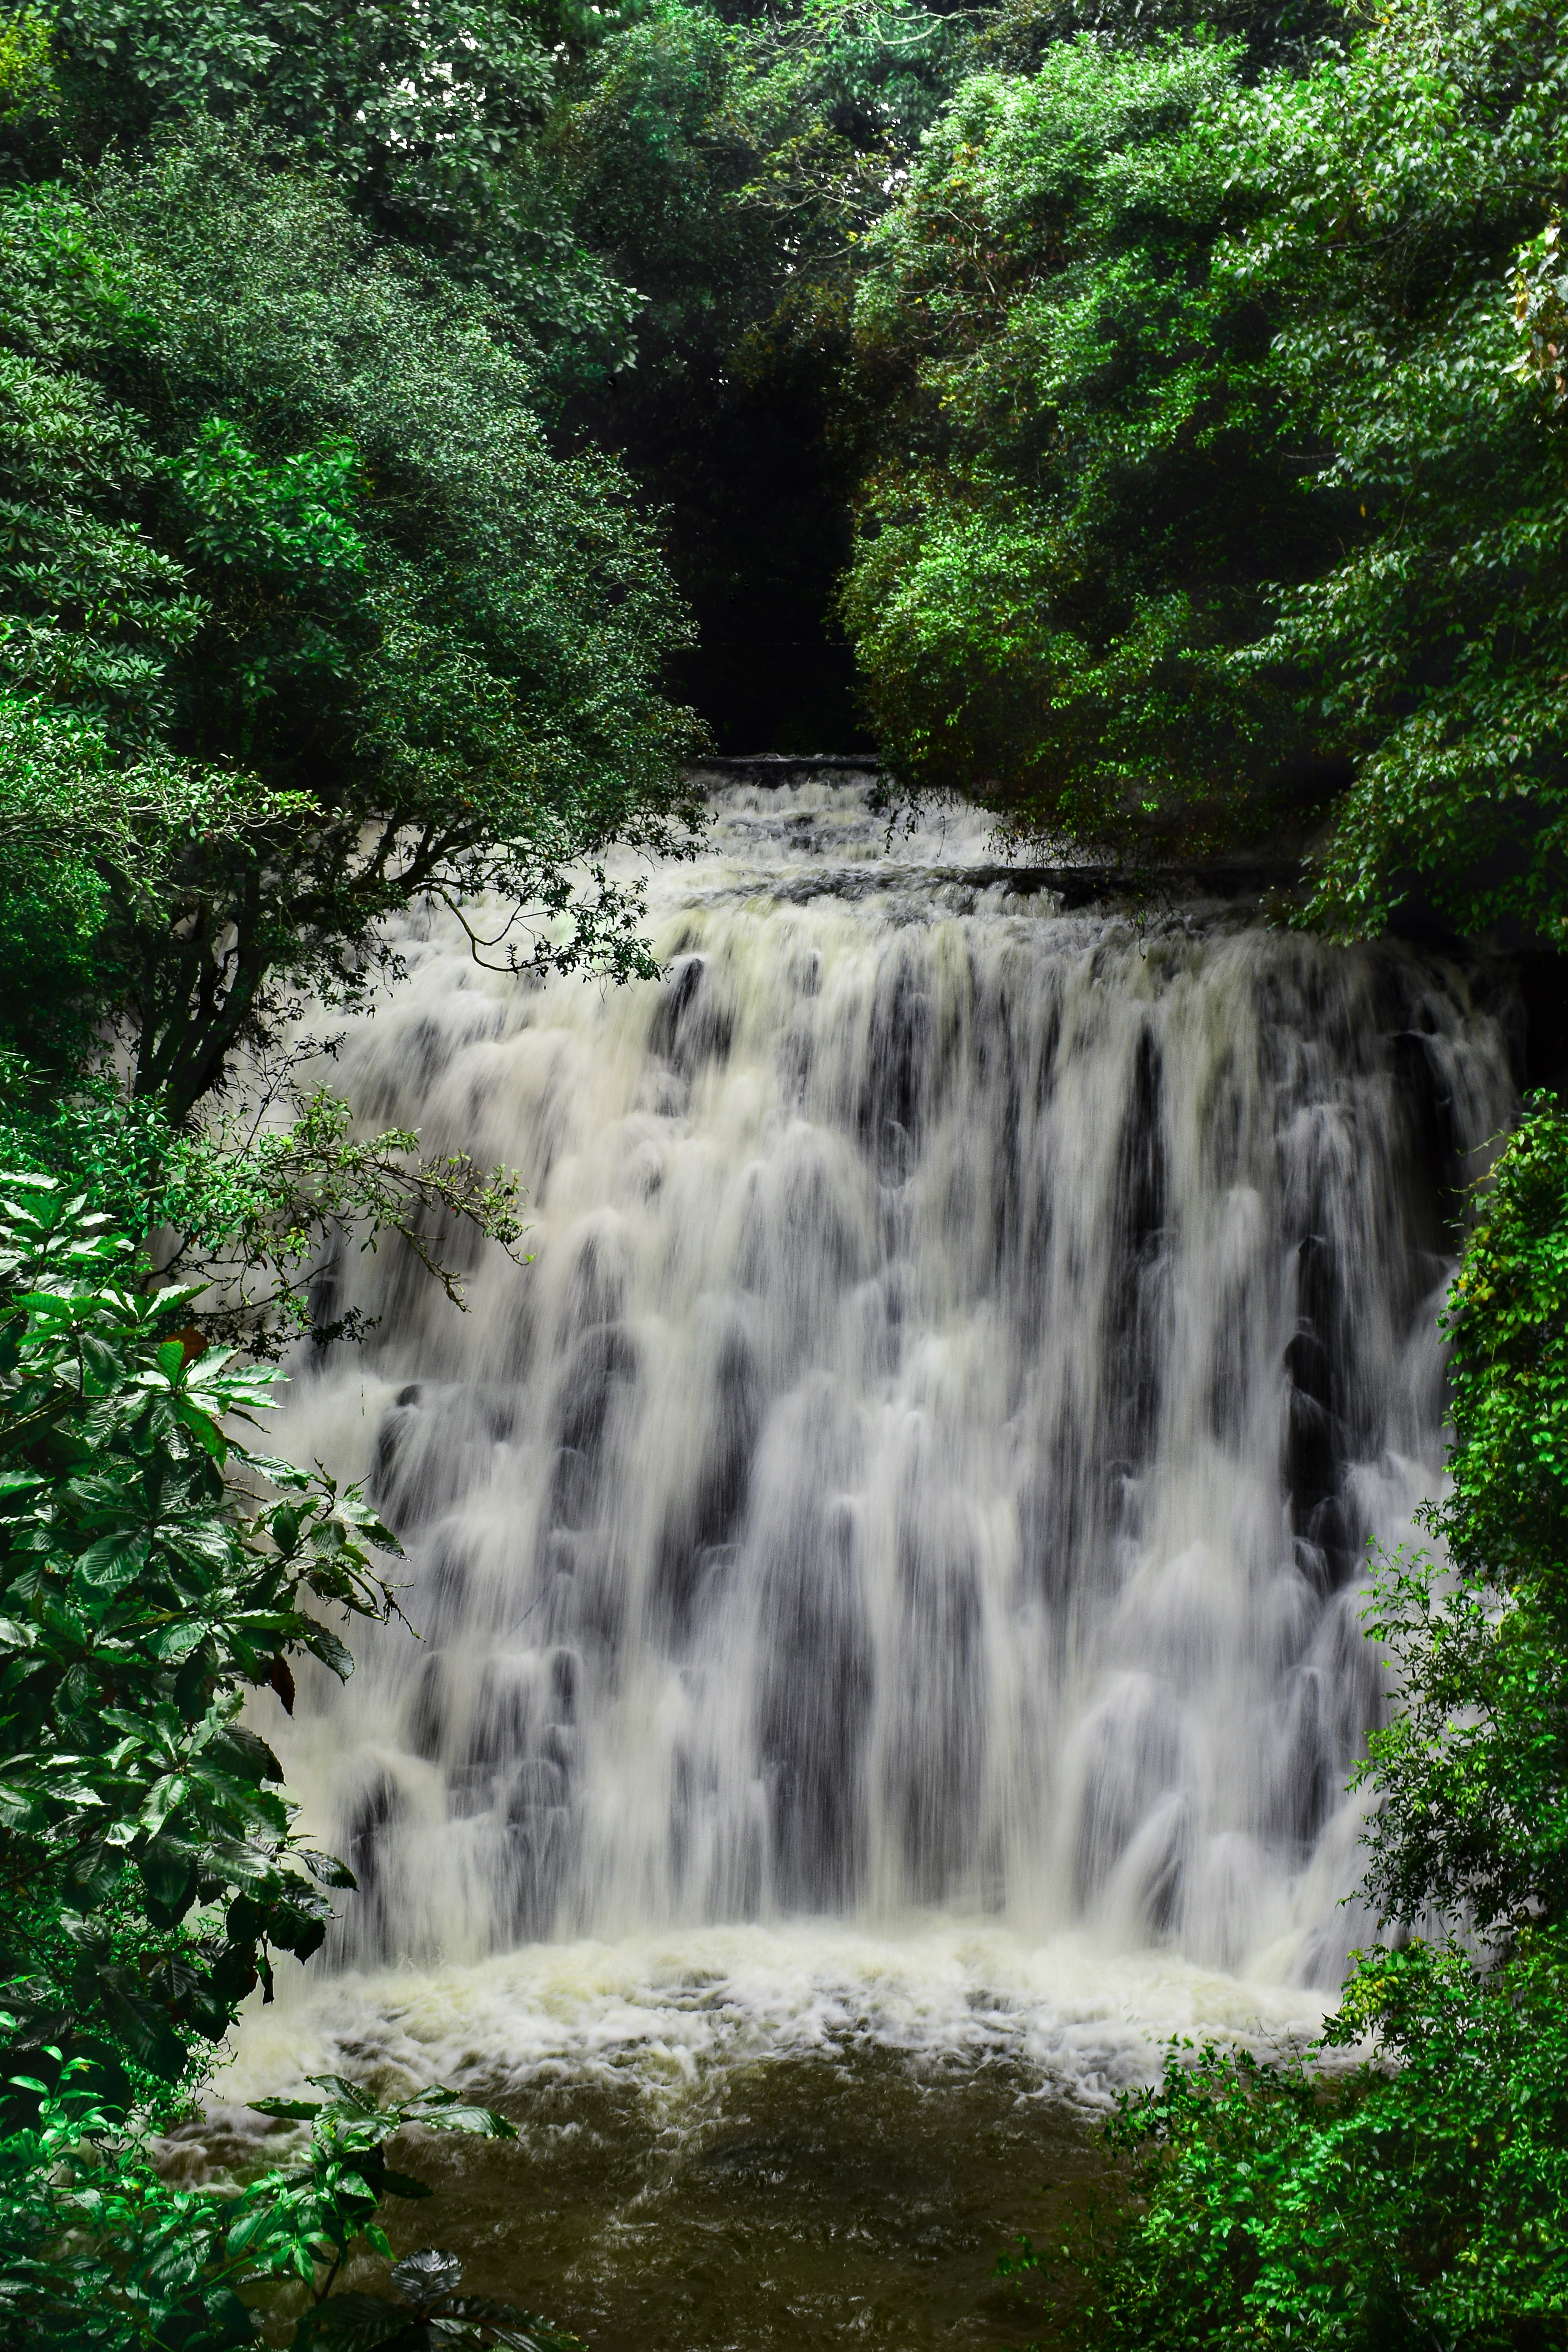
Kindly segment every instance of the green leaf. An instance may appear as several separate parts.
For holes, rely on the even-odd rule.
[[[392,2283],[404,2296],[416,2305],[428,2305],[457,2293],[461,2284],[464,2267],[459,2257],[444,2250],[429,2247],[414,2250],[395,2265],[391,2273]]]
[[[426,2182],[385,2166],[380,2174],[378,2185],[381,2193],[407,2200],[417,2200],[430,2198],[435,2192]]]
[[[357,1880],[348,1865],[336,1857],[321,1853],[309,1849],[300,1849],[299,1857],[318,1882],[331,1887],[351,1891],[357,1889]]]
[[[47,1806],[36,1790],[0,1782],[0,1823],[6,1829],[20,1834],[42,1835],[47,1830],[49,1817]]]
[[[336,1634],[314,1619],[302,1618],[298,1637],[301,1643],[342,1680],[347,1680],[353,1671],[354,1664],[352,1654]]]
[[[288,1489],[308,1489],[310,1484],[310,1474],[280,1457],[257,1453],[248,1453],[244,1457],[249,1468],[274,1486]]]
[[[79,1573],[89,1584],[114,1591],[134,1580],[147,1565],[152,1549],[146,1534],[135,1528],[124,1528],[99,1538],[79,1557]]]
[[[373,2352],[373,2347],[391,2347],[391,2352],[423,2352],[426,2341],[424,2329],[416,2327],[407,2308],[365,2294],[351,2292],[335,2294],[308,2312],[294,2337],[297,2352],[317,2346],[336,2347],[336,2352]]]
[[[336,2101],[357,2113],[374,2116],[380,2112],[374,2095],[363,2086],[335,2074],[309,2076],[307,2080],[315,2087],[330,2093]]]
[[[132,1985],[122,1971],[115,1970],[100,1978],[99,1995],[105,2013],[117,2036],[132,2058],[153,2074],[169,2082],[179,2080],[188,2060],[186,2046],[164,2013]]]

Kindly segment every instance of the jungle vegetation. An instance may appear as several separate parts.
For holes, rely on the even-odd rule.
[[[289,1043],[305,1003],[352,1017],[393,961],[385,920],[420,901],[500,906],[507,963],[626,978],[652,971],[637,888],[609,877],[611,845],[679,854],[698,820],[682,772],[694,751],[880,749],[894,790],[965,792],[1016,841],[1144,866],[1266,846],[1299,877],[1287,916],[1349,937],[1422,919],[1499,946],[1568,943],[1568,37],[1548,0],[8,0],[0,8],[0,2344],[196,2351],[273,2336],[304,2345],[550,2344],[546,2323],[467,2296],[449,2256],[410,2255],[381,2297],[334,2290],[386,2197],[421,2193],[386,2152],[400,2132],[508,2127],[444,2092],[389,2109],[335,2078],[289,2110],[295,2153],[231,2199],[167,2186],[149,2147],[277,1952],[309,1957],[351,1876],[303,1845],[258,1720],[293,1701],[292,1657],[352,1670],[344,1631],[395,1612],[395,1544],[358,1496],[244,1444],[288,1339],[352,1338],[309,1287],[323,1246],[392,1231],[459,1297],[439,1226],[518,1242],[517,1188],[449,1139],[366,1133]],[[1273,2068],[1190,2050],[1113,2126],[1132,2194],[1107,2227],[1051,2252],[1082,2284],[1067,2326],[1102,2347],[1531,2347],[1568,2342],[1567,1761],[1568,1123],[1539,1099],[1480,1198],[1452,1300],[1453,1490],[1431,1517],[1448,1564],[1384,1562],[1372,1620],[1403,1697],[1366,1759],[1369,1882],[1384,1937],[1357,1962],[1322,2049]]]

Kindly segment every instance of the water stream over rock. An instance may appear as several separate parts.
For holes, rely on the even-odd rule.
[[[1308,2023],[1365,1923],[1339,1902],[1359,1875],[1346,1769],[1384,1700],[1358,1619],[1368,1541],[1398,1542],[1441,1468],[1440,1306],[1458,1198],[1513,1105],[1500,1019],[1462,969],[1405,946],[1335,950],[1191,898],[1131,915],[999,867],[982,821],[963,810],[890,833],[864,777],[722,784],[705,854],[654,876],[651,909],[666,979],[618,991],[482,973],[439,919],[409,929],[406,976],[348,1042],[334,1079],[360,1112],[512,1164],[527,1184],[531,1264],[476,1263],[464,1318],[399,1254],[352,1256],[325,1278],[376,1328],[294,1381],[283,1443],[365,1476],[407,1547],[417,1645],[395,1631],[369,1642],[346,1692],[311,1684],[281,1752],[310,1819],[359,1874],[329,1978],[246,2030],[235,2092],[329,2060],[511,2087],[611,2071],[670,2094],[795,2049],[1005,2060],[1019,2082],[1092,2102],[1142,2070],[1167,2029]]]

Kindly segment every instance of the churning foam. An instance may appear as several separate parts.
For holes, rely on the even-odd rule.
[[[252,2011],[238,2033],[236,2058],[214,2080],[214,2097],[237,2111],[247,2099],[291,2088],[311,2074],[338,2071],[374,2082],[384,2096],[438,2081],[499,2097],[565,2075],[630,2081],[654,2103],[677,2105],[716,2071],[778,2059],[831,2057],[875,2047],[926,2062],[1010,2062],[1040,2089],[1092,2109],[1157,2073],[1162,2047],[1174,2038],[1273,2049],[1310,2037],[1325,2012],[1322,1996],[1195,1968],[1171,1952],[1113,1953],[1075,1936],[1036,1947],[995,1924],[927,1918],[879,1935],[822,1920],[716,1927],[607,1942],[534,1943],[476,1964],[350,1974],[289,1988],[276,2008]]]

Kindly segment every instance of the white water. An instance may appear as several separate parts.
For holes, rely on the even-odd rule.
[[[1212,2037],[1267,2049],[1306,2038],[1321,2021],[1325,2002],[1299,1988],[1263,1986],[1188,1964],[1173,1952],[1110,1955],[1089,1938],[1068,1935],[1042,1945],[996,1924],[934,1917],[877,1932],[822,1919],[654,1932],[619,1941],[536,1942],[482,1962],[341,1976],[317,1989],[307,2005],[287,2000],[247,2020],[238,2056],[216,2086],[232,2122],[242,2123],[239,2103],[326,2072],[371,2079],[383,2096],[438,2081],[475,2084],[489,2097],[513,2097],[563,2076],[629,2081],[655,2105],[677,2110],[718,2073],[763,2061],[881,2051],[960,2064],[1005,2063],[1081,2108],[1095,2109],[1149,2073],[1152,2052],[1173,2036]]]
[[[397,1254],[346,1262],[337,1295],[381,1318],[371,1342],[295,1379],[283,1443],[370,1480],[409,1549],[409,1614],[426,1638],[374,1637],[346,1692],[312,1680],[280,1751],[311,1822],[359,1872],[331,1978],[247,2027],[237,2081],[253,2087],[354,2049],[426,2078],[622,2056],[658,2071],[833,2033],[980,2049],[988,2034],[1093,2097],[1146,2063],[1149,2035],[1308,2025],[1364,1922],[1339,1905],[1360,1867],[1343,1776],[1382,1701],[1358,1616],[1367,1540],[1399,1541],[1441,1465],[1439,1306],[1452,1194],[1510,1110],[1503,1041],[1457,969],[1401,948],[1338,951],[1201,909],[1131,922],[1017,891],[988,872],[978,819],[888,840],[857,786],[724,792],[710,854],[654,880],[665,983],[615,991],[482,974],[439,923],[408,938],[409,974],[352,1040],[334,1079],[362,1113],[515,1165],[529,1190],[531,1265],[477,1265],[464,1318]]]

